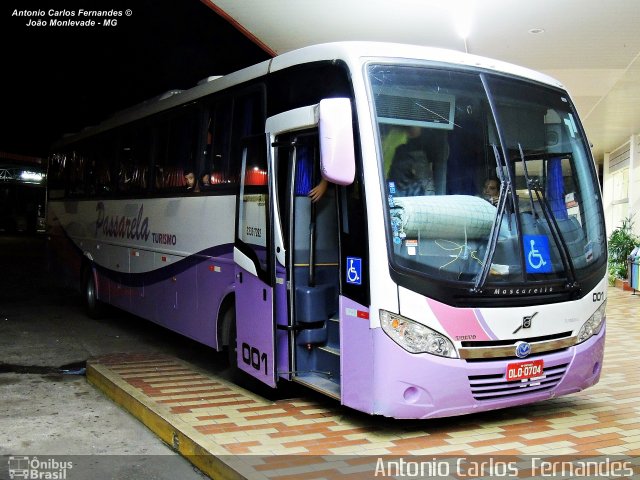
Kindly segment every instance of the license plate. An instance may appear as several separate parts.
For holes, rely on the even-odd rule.
[[[540,377],[543,375],[543,369],[544,361],[541,359],[535,360],[507,364],[506,375],[506,381],[514,381]]]

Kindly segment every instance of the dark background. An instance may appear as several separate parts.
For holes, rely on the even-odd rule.
[[[223,75],[269,58],[269,54],[260,48],[203,2],[196,0],[93,0],[38,1],[10,0],[1,7],[0,42],[0,93],[1,97],[0,152],[46,157],[50,145],[65,133],[72,133],[99,122],[115,112],[172,89],[185,89],[195,86],[198,81],[211,75]],[[50,8],[58,10],[131,10],[133,15],[117,17],[117,26],[72,27],[26,26],[29,21],[41,18],[48,23],[52,17],[47,14]],[[45,10],[45,17],[13,16],[14,10]],[[54,17],[62,19],[82,20],[90,17],[78,17]]]

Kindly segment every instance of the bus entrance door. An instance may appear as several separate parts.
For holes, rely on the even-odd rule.
[[[242,370],[272,387],[276,387],[275,360],[275,333],[273,299],[274,276],[273,271],[272,222],[270,222],[270,200],[267,154],[265,137],[261,135],[247,140],[243,143],[241,177],[237,208],[238,216],[237,228],[234,245],[234,258],[236,278],[235,292],[237,365]]]
[[[319,170],[320,158],[318,135],[317,130],[306,134],[298,134],[295,142],[292,171],[294,175],[289,208],[292,220],[289,226],[291,259],[289,273],[291,288],[290,302],[293,306],[293,322],[294,380],[340,400],[340,355],[338,293],[339,289],[339,267],[338,224],[335,186],[322,181]]]
[[[340,349],[338,312],[339,266],[337,203],[335,186],[321,180],[320,167],[320,148],[317,118],[313,107],[302,107],[267,119],[267,131],[271,133],[273,165],[278,223],[274,221],[274,235],[277,276],[280,269],[286,271],[287,289],[287,300],[276,305],[288,305],[288,318],[283,318],[282,311],[276,308],[279,345],[288,345],[290,358],[290,379],[340,400]],[[280,332],[289,334],[287,343],[281,340]],[[279,371],[284,371],[284,366],[279,364]]]

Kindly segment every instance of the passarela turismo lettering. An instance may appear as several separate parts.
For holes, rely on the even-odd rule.
[[[176,245],[177,241],[176,235],[172,234],[156,233],[152,233],[152,239],[153,243],[161,244],[166,245]]]
[[[106,237],[119,238],[123,238],[147,241],[150,235],[149,226],[149,217],[143,217],[143,205],[140,206],[136,217],[119,216],[115,215],[111,216],[105,214],[105,208],[103,202],[98,202],[96,209],[98,213],[95,233],[97,237],[99,231]]]

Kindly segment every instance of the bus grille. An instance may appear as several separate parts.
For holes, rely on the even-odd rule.
[[[511,397],[540,392],[554,388],[564,376],[568,363],[554,366],[545,366],[543,376],[536,378],[518,381],[506,381],[504,372],[499,374],[487,375],[477,375],[469,376],[470,387],[474,398],[480,401]]]

